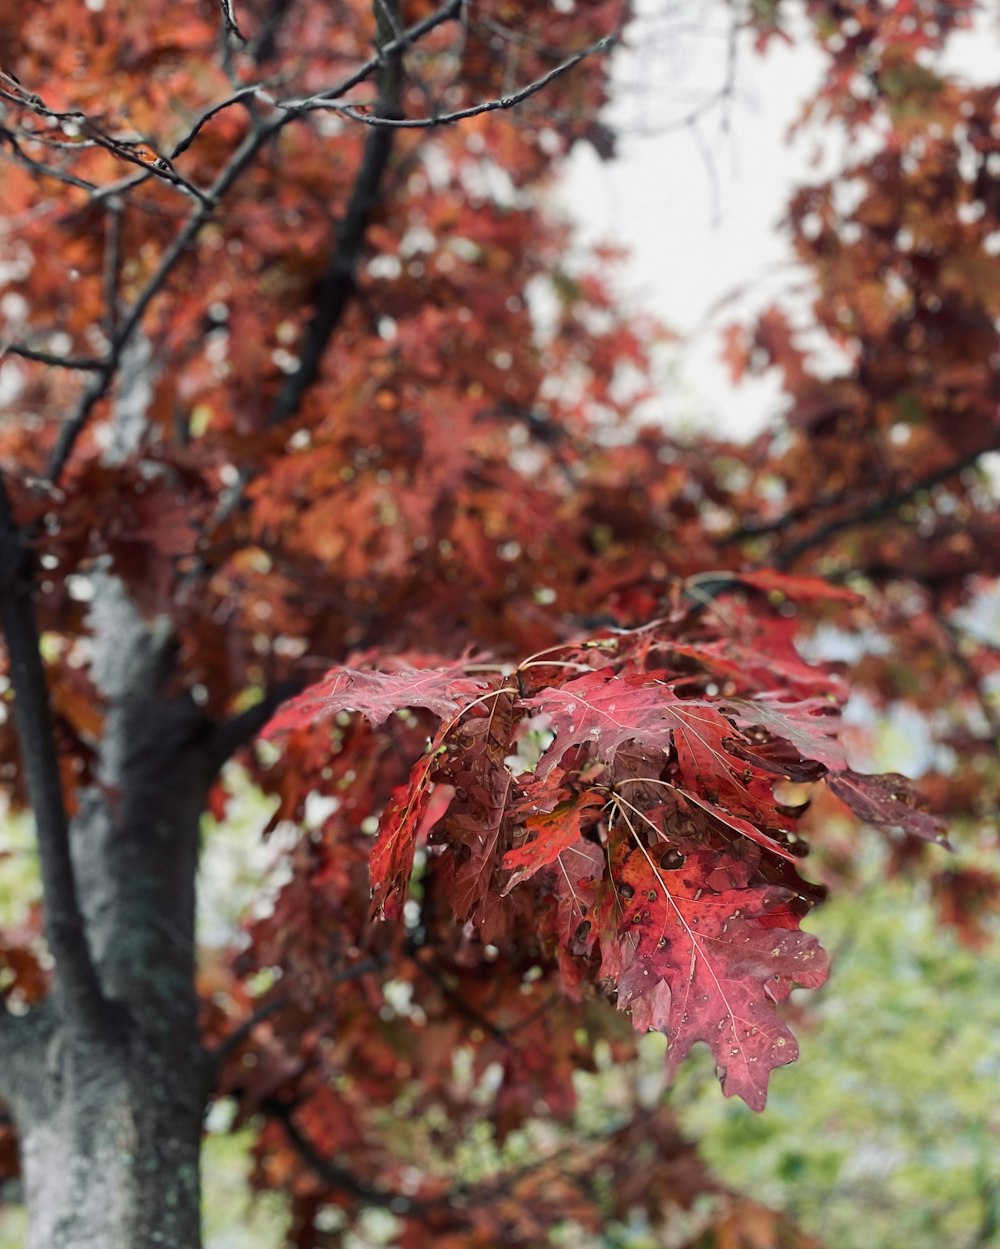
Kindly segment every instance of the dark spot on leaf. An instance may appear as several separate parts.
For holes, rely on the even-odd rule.
[[[678,849],[672,846],[666,849],[660,857],[659,863],[660,868],[667,871],[676,870],[683,866],[685,859],[684,854]]]

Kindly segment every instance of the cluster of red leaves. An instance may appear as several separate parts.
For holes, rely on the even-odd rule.
[[[889,824],[936,838],[940,826],[916,808],[910,786],[850,772],[838,736],[845,686],[835,674],[804,664],[792,645],[793,619],[771,610],[752,582],[806,601],[825,590],[815,580],[751,575],[715,608],[681,597],[666,617],[642,629],[606,631],[550,649],[518,664],[494,664],[481,654],[456,664],[425,653],[358,658],[332,671],[277,715],[267,733],[281,749],[256,761],[256,780],[280,801],[271,826],[304,825],[311,830],[292,850],[291,878],[256,922],[239,968],[245,978],[282,975],[263,995],[249,1000],[221,968],[213,996],[261,1019],[227,1065],[222,1091],[236,1097],[242,1118],[279,1105],[297,1133],[355,1176],[357,1192],[291,1165],[280,1120],[263,1131],[258,1147],[258,1182],[291,1190],[304,1244],[325,1204],[397,1203],[405,1243],[425,1243],[429,1228],[448,1226],[459,1245],[496,1235],[496,1187],[524,1197],[550,1169],[547,1160],[456,1193],[452,1150],[483,1113],[481,1083],[491,1082],[488,1116],[499,1138],[539,1121],[572,1133],[571,1162],[560,1152],[558,1202],[585,1227],[639,1206],[654,1220],[714,1189],[680,1141],[660,1155],[614,1153],[619,1137],[590,1138],[575,1128],[576,1072],[594,1070],[602,1044],[622,1063],[633,1054],[637,1031],[665,1032],[669,1073],[697,1040],[712,1047],[725,1091],[761,1108],[771,1069],[795,1058],[796,1044],[777,1007],[794,985],[817,986],[825,977],[825,954],[798,925],[824,890],[798,875],[805,793],[825,785]],[[524,1218],[550,1220],[551,1202],[526,1209],[504,1232],[512,1243],[534,1243]],[[443,1114],[449,1127],[427,1137],[420,1116]],[[209,1033],[222,1036],[230,1025],[221,1011],[207,1020]],[[783,805],[781,782],[796,781],[796,807]],[[471,1076],[458,1074],[452,1055],[471,1061]],[[616,1177],[609,1190],[594,1182],[595,1170]]]
[[[771,1069],[796,1058],[795,1043],[774,1009],[795,984],[816,988],[826,977],[825,960],[815,939],[797,931],[817,892],[796,874],[796,812],[783,808],[773,793],[776,779],[811,781],[825,775],[830,789],[870,822],[897,825],[918,836],[941,839],[941,824],[918,810],[904,777],[865,777],[848,769],[837,736],[837,682],[798,660],[782,622],[746,614],[740,628],[721,640],[692,626],[683,610],[677,619],[555,647],[494,676],[483,662],[373,670],[338,668],[275,716],[269,735],[358,710],[377,728],[403,708],[425,708],[438,724],[428,748],[386,804],[371,855],[373,912],[388,919],[400,919],[418,849],[424,852],[423,888],[432,874],[435,894],[482,943],[502,949],[509,934],[528,926],[559,967],[562,990],[576,997],[590,980],[607,988],[639,1029],[666,1032],[671,1073],[696,1040],[710,1044],[725,1091],[761,1110]]]

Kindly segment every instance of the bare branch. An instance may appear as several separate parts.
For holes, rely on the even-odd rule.
[[[38,161],[27,155],[13,132],[5,127],[0,127],[0,141],[5,141],[13,154],[15,162],[32,172],[44,177],[49,177],[62,183],[90,193],[98,192],[98,188],[95,184],[67,173],[57,167]]]
[[[70,453],[95,406],[106,394],[121,358],[124,349],[149,305],[164,286],[169,276],[189,245],[212,217],[215,205],[253,160],[263,143],[257,130],[247,136],[216,180],[205,202],[188,219],[164,253],[156,270],[123,319],[110,350],[100,369],[80,397],[75,410],[61,431],[48,466],[48,475],[51,482],[57,484]]]
[[[247,42],[240,29],[235,14],[233,0],[219,0],[219,6],[222,14],[226,35],[228,39],[244,46]]]
[[[353,115],[355,110],[334,102],[378,70],[380,96],[376,115],[358,114],[355,118],[380,130],[402,124],[426,128],[486,112],[512,108],[593,53],[611,47],[618,35],[612,34],[576,54],[513,95],[436,118],[406,120],[398,116],[402,53],[434,28],[458,16],[462,0],[449,0],[439,9],[397,36],[386,38],[375,55],[335,87],[302,101],[272,101],[282,115],[248,133],[207,192],[197,191],[199,203],[166,250],[155,272],[121,321],[106,359],[83,364],[95,374],[60,433],[48,466],[48,477],[56,484],[82,430],[111,385],[124,348],[154,298],[160,293],[182,256],[214,214],[218,203],[280,129],[314,110],[326,107]],[[366,147],[355,189],[338,236],[333,258],[320,289],[315,316],[306,334],[297,372],[288,378],[276,401],[270,420],[278,424],[296,410],[303,395],[316,379],[322,354],[349,301],[363,238],[391,150],[389,135],[374,134]],[[176,145],[174,155],[184,150],[207,120],[219,111],[264,90],[256,87],[240,91],[201,115],[187,138]],[[164,175],[176,173],[167,160]]]
[[[342,82],[309,98],[311,100],[334,99],[341,97],[375,73],[387,58],[403,53],[418,42],[432,30],[448,21],[457,19],[462,11],[464,0],[447,0],[441,7],[407,29],[400,37],[382,42],[379,51]],[[279,105],[301,115],[306,111],[295,101]]]
[[[295,103],[295,107],[308,111],[331,111],[350,119],[375,128],[408,129],[428,129],[457,122],[491,112],[514,108],[589,57],[609,50],[619,38],[618,33],[612,33],[569,57],[544,75],[513,93],[448,113],[419,118],[395,118],[376,112],[364,113],[355,106],[315,97]]]
[[[210,1057],[212,1074],[215,1075],[227,1059],[248,1039],[259,1024],[295,1004],[287,994],[272,998],[259,1007],[220,1042]],[[331,983],[339,984],[354,980],[385,968],[386,956],[372,957],[343,969],[332,977]]]
[[[105,366],[101,359],[86,357],[68,357],[36,349],[21,343],[11,342],[0,345],[0,360],[6,353],[55,367],[84,371],[99,371]]]
[[[290,678],[268,689],[260,702],[241,713],[215,725],[206,745],[207,758],[213,773],[241,747],[249,743],[272,717],[282,703],[302,690],[307,682],[304,676]]]
[[[499,1170],[490,1177],[471,1182],[461,1181],[428,1199],[422,1199],[369,1184],[344,1167],[326,1157],[294,1121],[296,1104],[271,1097],[263,1100],[260,1107],[263,1113],[281,1123],[292,1147],[309,1169],[324,1183],[370,1206],[388,1209],[399,1215],[427,1213],[447,1207],[482,1205],[502,1193],[510,1193],[516,1182],[554,1167],[561,1168],[567,1158],[579,1157],[581,1150],[599,1153],[614,1144],[622,1129],[621,1124],[614,1124],[610,1130],[577,1133],[541,1155]],[[572,1177],[576,1183],[585,1185],[593,1167],[583,1167]],[[649,1118],[649,1112],[641,1110],[632,1119],[633,1124]]]
[[[390,1192],[362,1181],[350,1171],[324,1156],[306,1135],[299,1129],[294,1120],[294,1106],[275,1098],[268,1098],[261,1102],[261,1111],[281,1123],[292,1147],[306,1165],[326,1184],[373,1207],[386,1208],[398,1214],[407,1213],[415,1208],[414,1200],[402,1194]]]
[[[105,312],[106,328],[112,339],[117,327],[119,307],[118,295],[121,264],[121,234],[124,205],[119,197],[111,197],[106,201],[103,270],[103,297]]]
[[[36,822],[43,891],[46,936],[55,964],[55,987],[70,1023],[91,1039],[104,1035],[108,1013],[88,944],[70,850],[69,826],[62,792],[47,680],[39,647],[39,635],[31,594],[31,577],[28,554],[18,533],[4,479],[0,474],[0,616],[7,645],[11,683],[14,691],[13,709],[22,762]]]
[[[124,344],[123,339],[120,346],[116,343],[108,360],[101,362],[93,378],[82,393],[72,414],[61,429],[47,469],[47,474],[52,485],[57,485],[66,461],[92,410],[107,391]]]
[[[176,143],[171,152],[171,156],[174,160],[189,148],[205,125],[220,113],[233,106],[254,98],[266,90],[265,84],[256,83],[240,89],[228,97],[205,109],[185,136]]]
[[[780,515],[768,521],[748,523],[721,535],[715,542],[718,547],[723,548],[784,531],[799,521],[843,502],[843,494],[839,492],[832,492],[807,501],[784,512]]]
[[[896,510],[920,493],[944,482],[972,466],[984,455],[1000,449],[1000,440],[993,440],[985,446],[966,454],[906,487],[890,493],[859,501],[859,507],[824,522],[809,535],[781,551],[779,556],[787,562],[836,533],[860,525]],[[846,504],[843,494],[831,493],[795,507],[768,521],[743,525],[721,536],[716,544],[722,548],[743,543],[782,532],[801,520]]]
[[[0,91],[0,97],[26,108],[49,121],[70,125],[89,138],[78,143],[54,142],[47,133],[33,133],[22,129],[19,134],[6,127],[0,128],[0,138],[6,140],[18,162],[33,171],[95,194],[102,190],[97,185],[76,177],[55,166],[36,161],[24,151],[20,141],[39,143],[44,147],[73,151],[85,147],[100,147],[117,157],[146,171],[146,177],[157,177],[199,201],[204,200],[204,192],[178,173],[169,159],[158,152],[149,143],[118,139],[108,134],[80,111],[61,111],[48,108],[38,96],[25,94],[19,96]],[[110,188],[103,188],[105,195]]]

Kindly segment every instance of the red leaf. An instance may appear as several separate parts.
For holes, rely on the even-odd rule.
[[[377,727],[393,713],[405,708],[426,708],[443,720],[453,716],[488,688],[490,682],[482,677],[467,677],[465,663],[459,662],[446,667],[421,669],[401,665],[394,671],[372,671],[341,667],[329,670],[324,678],[284,705],[266,726],[262,735],[266,740],[284,731],[324,719],[344,711],[359,712]]]
[[[735,738],[733,726],[720,712],[698,700],[675,700],[669,707],[669,718],[674,722],[672,731],[679,769],[686,786],[680,792],[711,815],[760,845],[784,857],[791,858],[791,853],[760,828],[760,824],[781,828],[790,827],[790,821],[778,811],[770,782],[752,769],[736,766],[736,760],[724,745]]]
[[[791,744],[803,759],[820,763],[832,770],[841,770],[846,764],[845,750],[836,736],[842,725],[835,704],[822,698],[811,698],[790,702],[783,702],[762,697],[753,700],[729,699],[722,704],[722,711],[742,728],[751,727],[765,728],[769,734]]]
[[[592,813],[604,807],[607,800],[606,795],[590,790],[569,796],[548,812],[541,812],[524,820],[524,827],[531,839],[504,855],[502,867],[513,872],[503,891],[504,895],[519,884],[558,859],[562,853],[580,841],[581,826],[594,817]]]
[[[678,793],[716,819],[745,836],[758,845],[786,859],[793,860],[797,857],[774,839],[748,820],[735,815],[723,808],[702,798],[695,794],[683,789],[678,789]]]
[[[438,773],[454,786],[456,796],[446,818],[439,826],[434,839],[447,845],[451,852],[447,857],[443,888],[457,917],[462,920],[472,919],[479,927],[495,919],[502,929],[503,921],[496,904],[500,893],[492,887],[504,836],[509,833],[508,817],[514,792],[513,777],[504,760],[510,751],[515,700],[505,692],[487,700],[488,706],[466,719],[449,741],[461,743],[461,750],[450,756]],[[500,931],[490,927],[484,930],[484,939],[489,940]]]
[[[412,872],[415,850],[422,836],[444,815],[453,793],[449,786],[435,786],[431,779],[440,740],[436,740],[430,752],[419,760],[412,770],[408,782],[396,788],[380,819],[378,834],[369,860],[372,906],[372,913],[391,920],[398,918],[400,902]]]
[[[844,769],[825,778],[828,788],[841,799],[862,819],[870,823],[897,826],[916,837],[950,847],[945,834],[945,825],[940,819],[918,808],[920,797],[909,779],[899,774],[867,775]]]
[[[663,683],[652,681],[648,675],[620,675],[606,669],[586,674],[525,701],[526,707],[548,714],[555,741],[543,754],[536,770],[538,776],[545,777],[569,748],[591,742],[596,745],[598,758],[609,762],[619,746],[630,740],[666,751],[670,745],[667,698],[675,698]]]
[[[798,1057],[795,1039],[774,1008],[796,986],[816,988],[827,979],[826,956],[815,937],[796,930],[803,909],[790,889],[749,884],[751,863],[723,844],[673,838],[661,866],[637,837],[631,836],[618,844],[601,908],[602,973],[616,985],[619,1009],[628,1009],[638,1030],[663,1030],[669,1041],[667,1060],[670,1077],[696,1041],[705,1041],[715,1056],[724,1094],[740,1096],[753,1110],[764,1108],[770,1071]]]
[[[594,740],[599,758],[609,762],[619,747],[629,740],[665,753],[673,742],[684,787],[678,791],[730,827],[785,858],[790,853],[758,826],[789,828],[789,820],[778,811],[769,782],[744,765],[737,767],[737,760],[724,744],[738,736],[733,726],[718,710],[699,699],[679,699],[668,686],[647,676],[621,676],[599,671],[574,680],[527,701],[529,705],[547,711],[556,740],[543,755],[536,773],[544,777],[569,748]],[[662,764],[660,760],[649,762],[654,777]]]

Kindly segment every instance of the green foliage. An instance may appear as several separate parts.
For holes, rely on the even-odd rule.
[[[910,881],[885,882],[872,867],[866,887],[837,897],[808,921],[832,952],[832,983],[815,1007],[813,1028],[799,1028],[803,1061],[775,1079],[766,1115],[758,1118],[733,1102],[721,1103],[710,1083],[708,1054],[679,1076],[676,1098],[686,1129],[699,1137],[707,1160],[725,1181],[787,1211],[797,1223],[839,1249],[937,1249],[938,1245],[1000,1245],[995,1216],[1000,1186],[1000,1108],[995,1094],[1000,1076],[1000,962],[963,947],[951,931],[941,929],[928,898]]]

